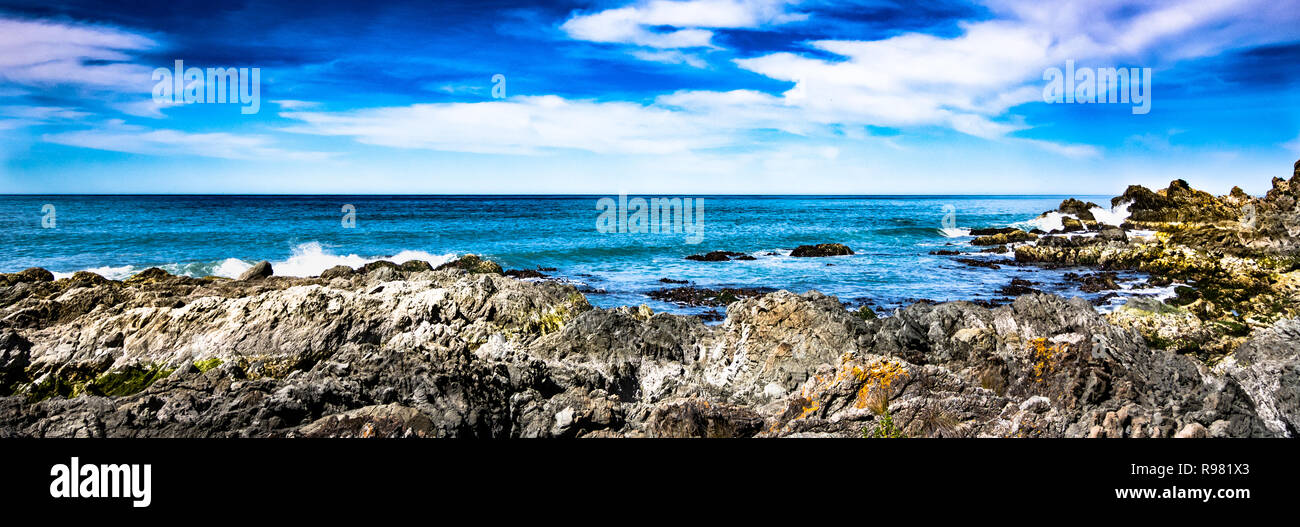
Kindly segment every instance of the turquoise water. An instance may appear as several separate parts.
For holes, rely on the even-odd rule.
[[[37,265],[63,275],[85,269],[118,279],[155,265],[178,274],[236,276],[254,262],[269,259],[279,275],[310,276],[337,264],[358,266],[377,259],[445,261],[465,252],[485,255],[509,269],[555,268],[545,273],[583,288],[594,305],[607,306],[647,304],[656,309],[689,313],[702,311],[650,300],[644,293],[667,286],[660,279],[688,280],[699,287],[772,287],[801,292],[813,289],[837,296],[844,302],[890,308],[917,300],[991,299],[1002,296],[993,291],[1016,277],[1042,282],[1040,289],[1087,297],[1059,279],[1066,271],[1004,265],[1000,270],[967,266],[928,252],[940,249],[974,250],[963,228],[1031,225],[1040,212],[1053,209],[1067,196],[937,196],[913,197],[703,196],[702,240],[688,244],[686,234],[598,233],[596,196],[0,196],[0,220],[7,226],[0,234],[0,271],[11,272]],[[829,242],[847,243],[857,255],[831,258],[794,258],[787,255],[797,245]],[[713,250],[741,251],[755,256],[753,261],[696,262],[683,257]],[[355,206],[355,228],[343,228],[344,206]],[[1009,261],[1010,255],[979,254],[973,257]],[[1105,196],[1074,196],[1104,204]],[[53,204],[53,218],[41,209]]]

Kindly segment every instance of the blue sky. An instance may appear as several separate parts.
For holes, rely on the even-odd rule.
[[[434,2],[189,2],[128,3],[0,1],[0,193],[578,193],[1115,194],[1131,183],[1160,186],[1177,177],[1219,194],[1236,185],[1258,195],[1300,156],[1300,2],[1295,0],[1077,1],[996,0],[973,2],[668,0],[558,3],[484,2],[456,5]],[[260,112],[244,116],[237,104],[160,105],[154,101],[152,71],[180,59],[188,66],[261,68]],[[1087,68],[1152,68],[1151,112],[1136,116],[1126,104],[1046,104],[1042,95],[1046,68],[1064,68],[1067,60]],[[505,76],[505,99],[492,98],[493,75]]]

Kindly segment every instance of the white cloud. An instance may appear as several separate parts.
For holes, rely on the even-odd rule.
[[[630,44],[656,48],[710,47],[713,34],[709,29],[728,28],[751,28],[805,19],[807,14],[786,12],[787,2],[779,0],[689,0],[682,1],[654,0],[640,4],[573,16],[561,25],[561,29],[574,39],[596,42]],[[667,32],[657,32],[652,29],[664,26],[678,28]]]
[[[36,86],[67,85],[147,93],[153,84],[150,78],[152,68],[129,63],[132,58],[131,53],[152,47],[156,44],[146,37],[106,27],[11,19],[0,19],[0,78],[19,85]]]
[[[44,135],[42,139],[51,143],[102,150],[159,156],[180,155],[242,160],[276,160],[313,161],[327,158],[330,154],[319,152],[296,152],[275,147],[268,137],[253,135],[240,135],[222,132],[210,133],[194,133],[165,129],[151,129],[125,124],[119,120],[110,120],[98,128]]]

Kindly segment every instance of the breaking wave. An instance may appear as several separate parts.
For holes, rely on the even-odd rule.
[[[289,257],[284,260],[271,262],[275,276],[306,277],[317,276],[327,269],[340,265],[359,267],[374,262],[384,260],[399,264],[416,260],[426,261],[435,267],[457,258],[456,254],[434,254],[417,250],[404,250],[390,256],[365,257],[355,254],[338,255],[333,253],[317,242],[307,242],[294,247]],[[172,274],[196,277],[213,276],[236,278],[257,262],[235,258],[227,258],[223,260],[208,262],[174,263],[156,266]],[[97,267],[83,270],[116,280],[125,279],[149,267],[145,266],[126,265]],[[74,272],[53,272],[55,278],[69,278]]]

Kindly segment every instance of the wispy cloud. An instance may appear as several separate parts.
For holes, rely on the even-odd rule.
[[[404,148],[483,153],[533,154],[550,149],[580,150],[599,153],[642,154],[668,153],[730,145],[730,136],[721,129],[727,123],[709,123],[706,117],[675,112],[664,108],[628,102],[601,102],[565,99],[557,96],[522,96],[506,100],[476,103],[439,103],[333,112],[282,111],[281,116],[301,122],[285,131],[317,135],[351,137],[364,144]]]
[[[152,129],[126,124],[119,120],[111,120],[93,129],[47,134],[42,137],[47,142],[58,144],[118,152],[159,156],[196,156],[213,158],[243,160],[272,160],[319,161],[329,157],[329,153],[293,151],[274,146],[274,141],[268,137],[256,135],[240,135],[222,132],[208,133],[194,133],[168,129]]]

